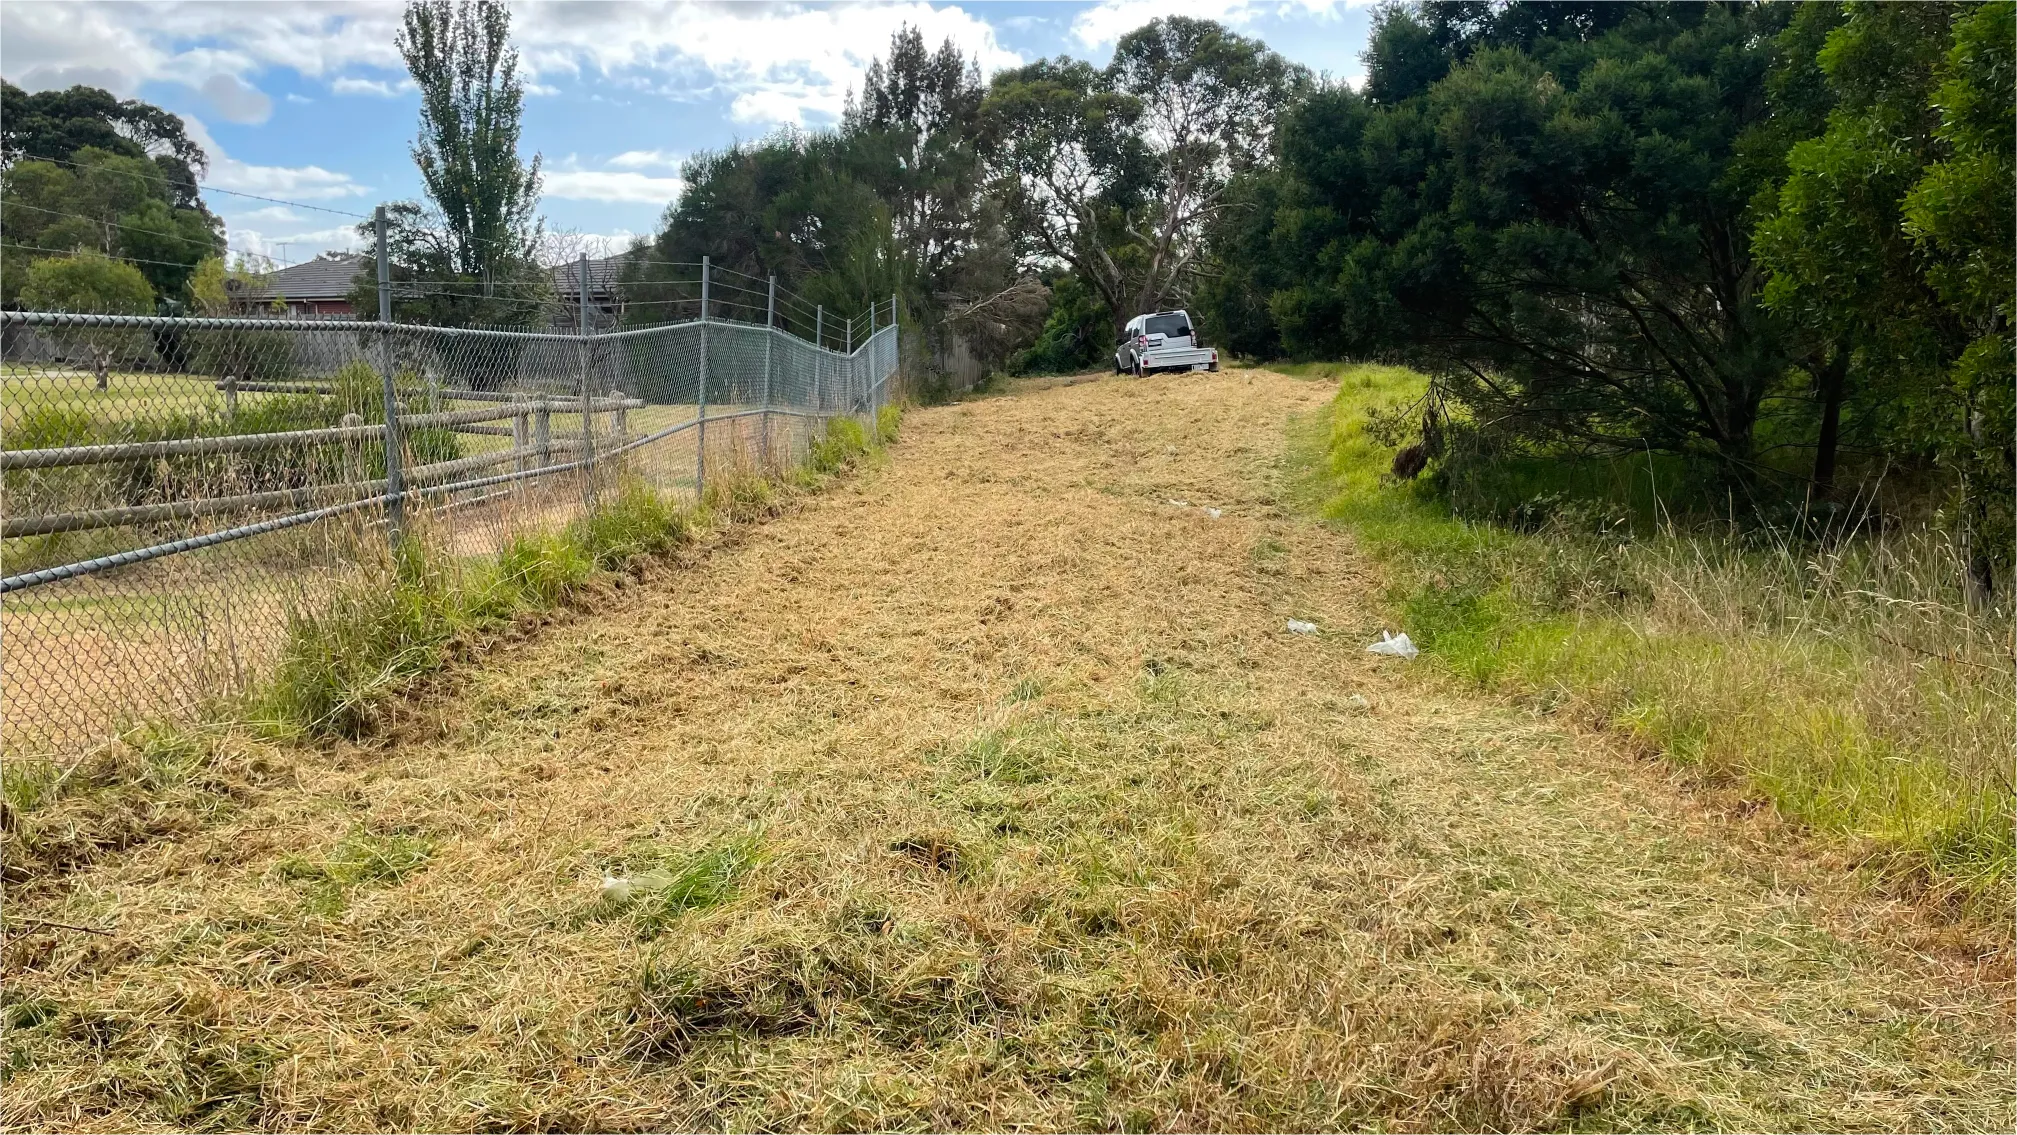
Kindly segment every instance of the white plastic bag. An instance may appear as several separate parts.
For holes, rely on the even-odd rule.
[[[1369,645],[1366,649],[1371,653],[1394,656],[1411,660],[1419,654],[1419,649],[1413,645],[1405,631],[1397,636],[1383,630],[1381,641]]]
[[[646,893],[667,889],[674,880],[664,872],[654,871],[631,877],[606,875],[601,884],[599,896],[602,900],[621,905],[627,903],[639,893]]]
[[[1319,628],[1316,623],[1291,618],[1287,620],[1287,629],[1291,634],[1312,635],[1319,633]]]
[[[1211,518],[1216,519],[1222,517],[1222,512],[1219,508],[1211,507],[1205,507],[1204,512]]]

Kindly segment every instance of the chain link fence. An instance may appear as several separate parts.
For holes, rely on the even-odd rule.
[[[468,330],[337,320],[132,317],[13,311],[0,313],[0,468],[0,742],[10,760],[76,753],[137,723],[250,689],[275,662],[291,621],[391,562],[394,545],[411,540],[457,560],[494,556],[519,536],[554,530],[594,508],[598,497],[638,481],[684,501],[698,500],[710,479],[796,463],[836,416],[859,416],[870,429],[896,375],[899,334],[884,302],[863,342],[824,346],[801,337],[758,308],[753,324],[714,315],[624,331]]]

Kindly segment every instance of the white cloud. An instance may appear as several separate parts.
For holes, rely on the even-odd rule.
[[[304,262],[326,251],[360,251],[368,244],[352,226],[330,226],[307,230],[293,229],[272,230],[238,225],[227,221],[225,232],[227,244],[233,254],[267,258],[275,262],[273,268]]]
[[[1021,62],[984,19],[955,5],[934,6],[922,0],[863,6],[679,5],[668,2],[589,4],[533,0],[515,6],[514,38],[519,46],[528,94],[556,94],[551,77],[593,71],[672,96],[726,96],[739,121],[804,124],[810,116],[836,116],[870,60],[886,51],[890,34],[905,22],[919,28],[931,45],[949,37],[989,72]],[[397,88],[374,76],[403,70],[394,43],[400,9],[394,4],[352,0],[307,4],[115,3],[108,0],[80,0],[66,4],[0,3],[0,72],[30,91],[87,82],[130,97],[147,81],[178,82],[202,90],[219,74],[239,83],[219,112],[235,122],[252,113],[253,79],[268,69],[281,68],[328,81],[337,93],[382,94]]]
[[[785,88],[771,88],[741,93],[731,103],[730,114],[732,120],[739,123],[769,124],[773,123],[802,124],[807,110],[821,111],[830,114],[838,113],[838,108],[827,107],[817,100],[808,99],[803,89]]]
[[[370,194],[370,188],[355,181],[350,175],[313,165],[291,167],[258,165],[231,158],[209,133],[203,122],[192,116],[182,116],[187,136],[201,146],[210,159],[209,171],[203,180],[208,186],[271,197],[313,201],[360,197]]]
[[[233,211],[232,216],[239,221],[258,221],[266,223],[297,224],[306,220],[303,216],[287,206],[274,205],[241,211]]]
[[[1328,16],[1349,5],[1349,0],[1103,0],[1098,4],[1083,11],[1073,20],[1072,33],[1082,46],[1090,49],[1112,45],[1123,35],[1161,16],[1181,15],[1214,20],[1236,27],[1249,24],[1266,16]]]
[[[678,170],[686,155],[660,150],[633,150],[624,152],[608,160],[607,165],[621,169],[657,169]]]
[[[661,2],[589,6],[554,2],[532,2],[519,7],[515,32],[527,71],[538,76],[594,70],[606,76],[638,80],[640,86],[664,96],[727,95],[737,122],[805,125],[810,116],[838,116],[850,88],[858,88],[869,61],[887,51],[890,35],[905,23],[916,26],[932,46],[948,38],[978,60],[984,73],[1021,63],[1021,57],[1001,45],[991,24],[959,7],[912,1],[885,5],[832,7],[708,5],[677,6]]]
[[[665,205],[677,199],[684,187],[683,181],[676,177],[656,177],[633,171],[546,170],[542,172],[543,192],[546,197],[577,200]]]
[[[206,98],[227,121],[243,124],[257,124],[265,121],[271,116],[272,100],[261,91],[232,74],[218,72],[212,74],[202,84],[200,89]]]
[[[408,77],[395,81],[362,78],[353,76],[339,76],[330,83],[331,93],[338,95],[361,95],[385,98],[395,98],[416,88]]]
[[[358,65],[397,69],[401,64],[391,38],[399,15],[397,7],[357,0],[311,5],[170,3],[15,3],[0,5],[0,73],[31,92],[85,83],[131,98],[149,81],[179,83],[201,93],[224,119],[252,124],[266,120],[272,103],[253,81],[262,70],[281,66],[312,77]]]

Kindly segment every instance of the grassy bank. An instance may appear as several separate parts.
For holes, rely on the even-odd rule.
[[[493,557],[467,559],[450,555],[420,533],[383,564],[360,564],[356,582],[320,609],[300,611],[291,619],[274,674],[249,696],[211,704],[192,721],[146,723],[66,768],[45,762],[10,761],[3,767],[6,822],[1,827],[8,883],[48,880],[127,847],[206,826],[284,774],[284,742],[369,735],[402,690],[450,664],[458,652],[522,619],[575,601],[590,589],[662,558],[717,528],[774,515],[787,494],[812,490],[895,437],[901,412],[886,406],[874,436],[853,418],[833,419],[801,465],[769,477],[752,470],[727,470],[711,478],[703,501],[680,506],[640,481],[605,488],[600,508],[559,530],[519,536]]]
[[[1394,451],[1367,428],[1420,398],[1425,379],[1402,368],[1354,365],[1287,368],[1341,382],[1336,402],[1296,440],[1312,497],[1328,521],[1347,527],[1387,567],[1390,610],[1436,669],[1467,683],[1583,715],[1673,759],[1740,782],[1792,819],[1847,838],[1876,867],[1986,902],[2003,892],[2012,876],[2012,673],[2009,617],[1969,613],[1958,591],[1954,548],[1933,531],[1890,533],[1820,550],[1721,526],[1641,528],[1592,522],[1584,509],[1555,508],[1527,533],[1455,517],[1431,479],[1397,484],[1388,472]]]

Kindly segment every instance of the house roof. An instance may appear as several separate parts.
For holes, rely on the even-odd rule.
[[[277,298],[294,301],[343,299],[349,295],[356,276],[367,260],[363,254],[331,252],[323,254],[312,260],[287,267],[265,275],[258,283],[247,286],[237,294],[247,299],[266,300]]]
[[[589,289],[591,294],[609,294],[615,291],[622,278],[627,254],[618,254],[609,257],[589,260]],[[579,262],[556,264],[551,270],[555,291],[563,297],[579,295]]]
[[[266,300],[277,298],[293,301],[342,299],[348,296],[358,273],[368,265],[370,258],[363,254],[330,252],[306,262],[265,274],[258,283],[245,286],[238,294],[245,299]],[[622,278],[626,256],[619,254],[589,261],[589,283],[591,294],[608,294],[615,291]],[[555,291],[564,297],[575,296],[579,290],[579,267],[577,261],[554,266],[550,271]]]

